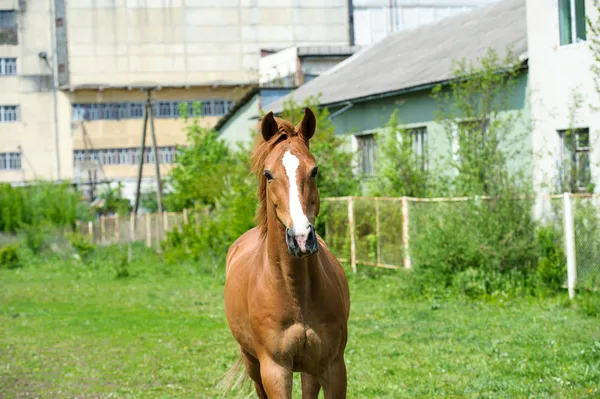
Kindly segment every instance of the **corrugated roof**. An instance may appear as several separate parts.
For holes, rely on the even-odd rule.
[[[320,100],[322,105],[330,105],[377,95],[396,92],[433,83],[442,82],[452,78],[452,61],[463,59],[474,60],[484,55],[490,47],[502,55],[510,47],[515,55],[524,56],[527,51],[526,12],[525,0],[504,0],[485,7],[412,30],[391,34],[372,46],[357,53],[327,73],[323,74],[297,89],[292,93],[274,102],[267,107],[267,111],[282,112],[283,102],[291,96],[295,101],[300,102],[309,97],[321,94]]]

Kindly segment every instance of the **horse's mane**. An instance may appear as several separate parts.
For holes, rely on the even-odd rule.
[[[263,139],[262,134],[258,134],[257,142],[251,156],[252,166],[252,171],[257,177],[259,182],[257,194],[259,201],[259,206],[255,218],[255,222],[262,235],[265,235],[267,230],[267,203],[266,196],[267,178],[263,175],[265,162],[267,157],[274,148],[282,141],[292,137],[297,134],[292,123],[277,117],[275,119],[278,126],[278,130],[267,142]]]

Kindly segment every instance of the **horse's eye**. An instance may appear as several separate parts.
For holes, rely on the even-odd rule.
[[[314,167],[311,172],[311,177],[315,178],[317,176],[318,172],[318,167]]]
[[[270,171],[269,170],[265,170],[263,174],[264,174],[264,175],[269,181],[273,180],[273,177]]]

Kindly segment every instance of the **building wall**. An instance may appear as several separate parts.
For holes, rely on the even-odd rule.
[[[447,17],[472,10],[491,3],[496,0],[404,0],[400,1],[380,0],[353,0],[353,8],[355,39],[355,45],[371,45],[391,33],[415,28],[419,26],[441,20]]]
[[[113,120],[95,120],[81,121],[71,115],[70,123],[62,128],[69,129],[73,144],[73,150],[69,156],[72,163],[74,152],[92,148],[99,150],[128,149],[136,149],[140,148],[144,118]],[[152,92],[152,99],[155,104],[164,101],[185,101],[200,102],[210,99],[220,99],[233,100],[238,93],[228,88],[194,87],[187,89],[163,89]],[[140,103],[146,101],[146,93],[140,90],[113,89],[109,90],[80,90],[68,93],[69,104],[120,103],[131,102]],[[173,147],[186,144],[187,140],[185,127],[187,123],[185,119],[178,116],[169,118],[155,117],[154,122],[157,143],[157,147]],[[132,179],[137,175],[137,164],[103,164],[101,173],[103,179],[113,180]],[[214,126],[220,116],[204,116],[198,119],[200,126],[207,127]],[[154,176],[154,165],[145,163],[143,170],[143,176],[150,177]],[[166,163],[160,165],[161,175],[165,176],[173,165]],[[150,123],[147,126],[146,148],[151,146]],[[87,178],[85,174],[80,174],[80,170],[75,170],[74,177],[76,181]]]
[[[257,94],[246,104],[238,110],[236,114],[226,122],[224,126],[219,129],[220,136],[219,137],[227,142],[231,148],[234,148],[237,143],[250,143],[252,140],[252,136],[251,131],[257,127],[258,123],[260,100],[260,96]]]
[[[19,119],[15,122],[0,123],[0,153],[21,151],[21,169],[14,171],[0,170],[0,182],[17,182],[33,179],[56,179],[58,175],[56,157],[56,145],[54,131],[54,121],[51,72],[48,66],[38,55],[43,50],[50,58],[52,54],[51,38],[48,33],[50,24],[49,2],[34,1],[0,0],[0,10],[16,10],[18,30],[18,45],[0,44],[0,58],[17,58],[17,76],[0,76],[0,105],[17,105],[19,109]],[[61,155],[70,153],[70,136],[67,131],[59,131],[59,148]],[[70,176],[72,172],[72,166],[68,159],[61,156],[60,169],[62,178]],[[57,93],[58,109],[65,103],[65,97]],[[59,111],[59,121],[65,116]]]
[[[589,127],[590,131],[591,165],[592,178],[596,185],[596,192],[600,187],[600,115],[590,107],[599,105],[599,94],[594,90],[593,76],[590,70],[593,60],[589,45],[589,31],[588,41],[561,46],[559,36],[559,15],[558,0],[539,1],[535,0],[527,0],[528,49],[532,99],[531,105],[534,127],[533,138],[534,151],[536,155],[535,178],[536,185],[540,191],[549,192],[556,190],[554,183],[557,176],[557,164],[560,160],[561,144],[557,130],[561,129]],[[585,5],[587,15],[594,21],[598,16],[591,0],[586,0]],[[581,95],[582,103],[575,113],[571,111],[576,95]]]
[[[356,103],[350,108],[332,119],[337,134],[343,134],[360,135],[366,133],[375,132],[385,127],[394,111],[398,111],[398,122],[408,128],[426,127],[428,134],[429,165],[434,166],[436,161],[451,154],[452,143],[445,128],[436,122],[436,114],[440,107],[438,102],[430,96],[430,91],[426,90],[397,96],[392,96],[366,102]],[[514,131],[515,138],[519,138],[520,156],[512,166],[516,169],[531,173],[532,165],[530,109],[528,98],[529,94],[528,73],[524,71],[519,77],[515,88],[510,97],[508,110],[506,115],[517,118]],[[331,114],[342,108],[330,109]],[[355,151],[357,142],[353,143]]]
[[[283,48],[293,45],[349,44],[349,30],[347,0],[314,0],[306,3],[291,0],[70,0],[67,5],[67,26],[70,81],[71,85],[91,84],[126,85],[136,82],[163,82],[199,85],[217,83],[234,84],[256,80],[260,47]]]

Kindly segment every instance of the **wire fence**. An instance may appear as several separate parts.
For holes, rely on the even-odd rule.
[[[341,262],[349,263],[354,271],[361,265],[395,269],[408,269],[423,262],[414,246],[426,240],[432,225],[443,227],[444,215],[461,214],[472,201],[488,201],[487,197],[431,198],[338,197],[322,199],[322,209],[320,218],[324,219],[326,243]],[[523,197],[514,200],[527,201],[525,209],[530,209],[539,226],[550,226],[557,235],[559,247],[564,248],[565,258],[565,279],[572,296],[575,286],[600,288],[600,195],[585,195],[566,194],[553,196]],[[182,213],[167,212],[139,214],[135,217],[104,216],[94,221],[77,223],[78,231],[99,245],[144,241],[148,246],[160,251],[160,245],[169,231],[193,220],[198,224],[203,219],[186,211]]]
[[[348,262],[354,271],[360,265],[398,269],[411,267],[421,262],[418,251],[412,249],[413,245],[427,239],[431,223],[443,221],[444,215],[461,213],[472,201],[489,201],[489,197],[431,198],[426,199],[405,197],[399,198],[340,197],[323,199],[323,215],[325,219],[326,243],[342,262]],[[565,251],[565,279],[573,296],[574,285],[600,288],[600,195],[565,194],[561,195],[516,198],[517,201],[525,201],[525,209],[530,209],[540,225],[550,226],[557,235],[559,245]]]

